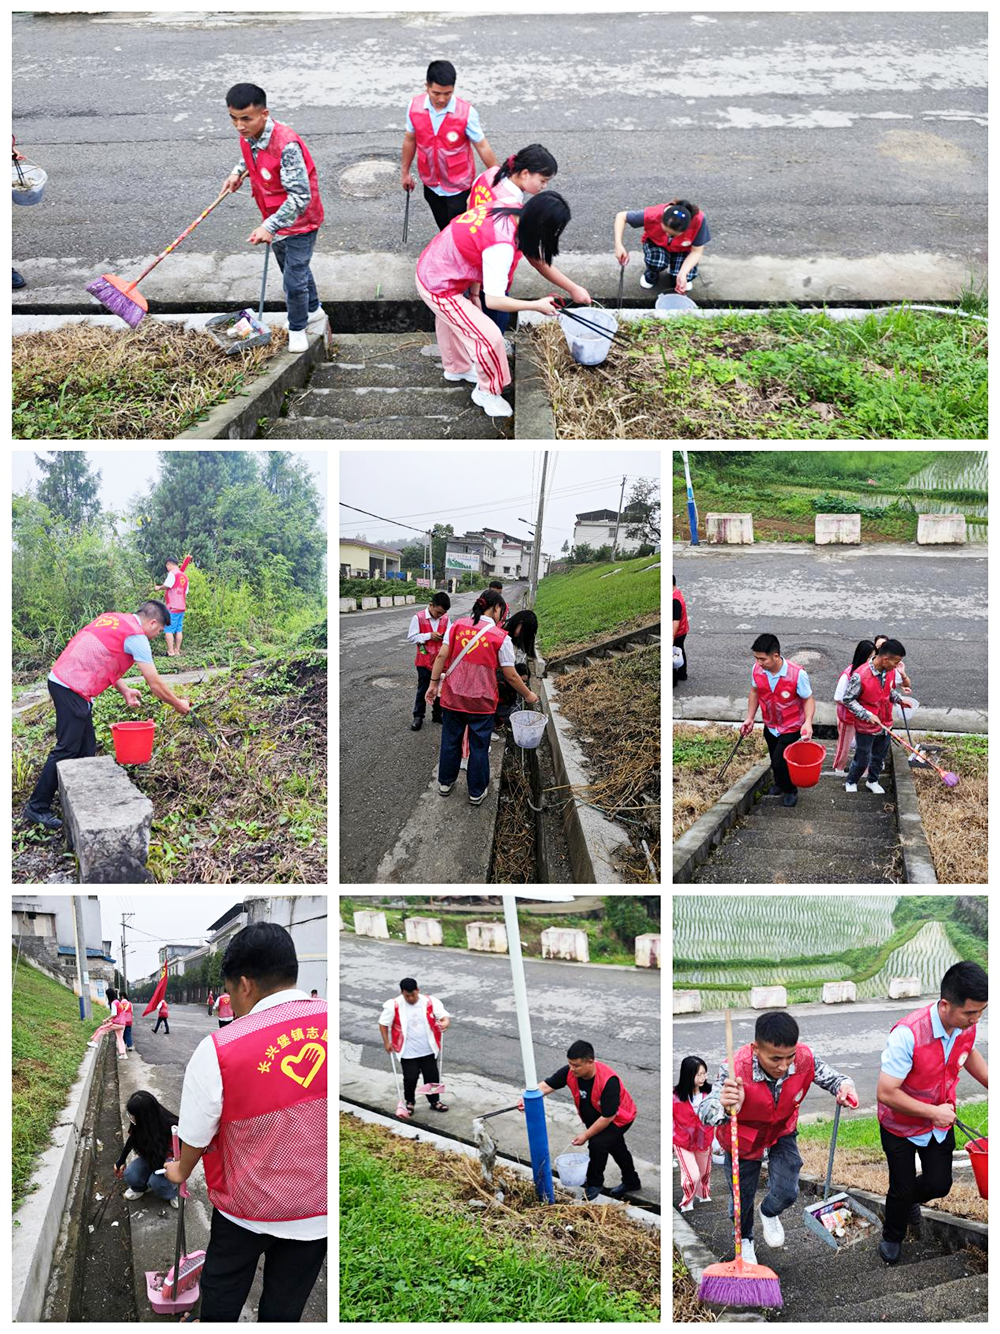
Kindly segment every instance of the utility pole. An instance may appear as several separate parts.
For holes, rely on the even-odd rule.
[[[614,534],[612,552],[612,559],[614,559],[617,552],[618,536],[621,517],[624,489],[626,482],[626,476],[623,476],[622,481],[618,511]]]
[[[537,1078],[521,949],[515,896],[506,894],[502,896],[508,942],[509,956],[525,1086],[523,1097],[534,1183],[538,1198],[549,1203],[554,1202],[554,1197],[548,1139],[542,1095],[537,1087]]]
[[[126,940],[125,936],[126,922],[126,918],[131,918],[135,913],[122,913],[122,967],[121,971],[122,983],[122,992],[127,995]]]
[[[83,915],[83,896],[72,895],[74,915],[74,930],[76,953],[78,983],[80,987],[80,1021],[88,1020],[93,1016],[89,991],[89,973],[87,968],[85,934]]]
[[[544,501],[547,467],[548,451],[544,451],[543,460],[543,465],[537,513],[530,566],[529,586],[527,604],[528,608],[534,608],[537,588],[541,540],[542,542]]]

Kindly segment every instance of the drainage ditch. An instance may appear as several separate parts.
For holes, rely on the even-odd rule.
[[[549,742],[544,738],[536,750],[522,750],[508,738],[501,771],[498,809],[488,883],[513,884],[574,884],[569,848],[558,812],[550,808],[543,791],[556,784]]]

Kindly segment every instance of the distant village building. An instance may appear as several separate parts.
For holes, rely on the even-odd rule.
[[[617,509],[602,509],[577,514],[573,534],[573,546],[588,545],[595,548],[614,544],[616,524],[619,530],[616,549],[619,554],[630,554],[636,552],[644,543],[640,538],[628,538],[625,533],[629,525],[642,521],[642,511],[626,507],[622,512],[619,524]]]
[[[79,997],[75,922],[72,896],[25,895],[15,894],[12,898],[12,942],[20,957],[27,957],[42,971],[69,987]],[[86,962],[91,1000],[107,1005],[105,994],[107,986],[114,985],[116,959],[111,940],[102,939],[100,903],[97,895],[80,896],[86,951]]]
[[[401,572],[401,552],[396,549],[365,542],[359,539],[342,539],[339,544],[339,554],[340,574],[341,578],[383,578]]]

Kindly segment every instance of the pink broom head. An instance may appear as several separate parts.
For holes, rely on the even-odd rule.
[[[953,772],[946,772],[943,776],[943,782],[946,787],[953,788],[959,784],[959,776]]]
[[[775,1272],[766,1266],[746,1264],[741,1257],[732,1261],[711,1265],[703,1273],[698,1292],[699,1301],[729,1307],[783,1307],[783,1301],[779,1279]]]
[[[105,274],[89,283],[85,290],[92,295],[111,313],[118,316],[134,329],[138,327],[148,310],[148,305],[142,294],[113,275]]]

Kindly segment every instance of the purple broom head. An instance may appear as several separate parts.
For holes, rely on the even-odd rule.
[[[745,1264],[742,1259],[711,1265],[703,1273],[698,1292],[699,1301],[716,1305],[736,1307],[781,1307],[783,1303],[779,1279],[774,1271],[765,1266]]]
[[[131,293],[123,282],[113,275],[107,274],[94,280],[86,286],[86,291],[93,296],[111,313],[120,317],[133,329],[137,328],[147,312],[148,307],[144,297],[138,292]]]
[[[953,788],[959,784],[959,776],[953,772],[946,772],[943,777],[944,785],[949,788]]]

